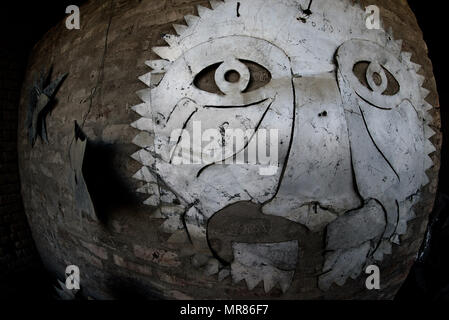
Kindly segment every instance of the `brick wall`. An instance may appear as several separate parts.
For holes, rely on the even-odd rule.
[[[5,279],[8,279],[8,286],[16,279],[12,274],[18,277],[22,272],[38,266],[39,262],[31,234],[24,211],[20,191],[20,184],[17,159],[17,137],[18,105],[22,80],[27,58],[25,53],[3,47],[0,50],[0,286],[4,295],[7,283]]]

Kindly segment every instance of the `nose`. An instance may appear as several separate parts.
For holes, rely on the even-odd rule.
[[[320,230],[342,213],[361,205],[361,200],[356,192],[353,181],[348,132],[341,98],[334,72],[319,75],[294,79],[296,98],[294,133],[287,166],[278,192],[274,199],[263,207],[263,213],[271,215],[281,216],[304,225],[312,230]]]

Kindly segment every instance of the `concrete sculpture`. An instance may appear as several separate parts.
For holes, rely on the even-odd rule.
[[[421,87],[424,79],[416,73],[420,67],[410,61],[411,55],[401,51],[401,41],[394,40],[391,31],[368,29],[365,24],[365,9],[349,0],[332,1],[252,0],[243,1],[211,1],[212,10],[198,6],[199,16],[185,16],[187,26],[175,25],[177,34],[163,37],[169,46],[152,48],[162,59],[146,62],[153,71],[139,78],[150,88],[137,92],[143,102],[133,108],[142,118],[131,125],[142,131],[133,141],[142,149],[132,156],[144,166],[133,177],[146,183],[137,191],[149,194],[146,204],[157,207],[166,220],[162,227],[167,232],[177,235],[184,232],[199,250],[208,250],[207,222],[216,212],[234,203],[248,201],[260,205],[264,214],[282,217],[316,232],[326,230],[326,257],[319,283],[321,290],[328,290],[333,283],[343,285],[348,277],[356,278],[367,263],[382,260],[385,254],[390,254],[392,243],[400,244],[399,236],[405,233],[408,221],[413,217],[412,207],[419,199],[421,188],[428,183],[425,171],[433,165],[428,155],[435,150],[429,139],[435,133],[427,126],[432,120],[428,112],[432,108],[425,100],[428,91]],[[277,243],[251,244],[233,243],[234,260],[229,271],[235,282],[245,279],[251,291],[262,279],[267,293],[278,283],[284,292],[289,288],[297,263],[300,244],[286,241]],[[258,159],[254,164],[246,159],[254,145],[260,148],[260,135],[275,130],[276,161]],[[270,78],[268,84],[252,90],[249,64],[255,64],[268,71]],[[213,68],[216,91],[210,92],[198,88],[196,79],[206,68]],[[236,146],[232,137],[226,134],[227,127],[241,131],[244,142]],[[271,139],[263,148],[274,146]],[[219,266],[217,273],[230,267]],[[209,139],[202,139],[209,129]]]

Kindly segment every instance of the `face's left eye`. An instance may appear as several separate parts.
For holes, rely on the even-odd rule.
[[[199,89],[204,91],[221,95],[229,95],[238,94],[254,91],[268,84],[271,80],[271,73],[264,67],[252,61],[237,59],[230,59],[217,63],[205,68],[197,74],[194,80],[194,85]]]

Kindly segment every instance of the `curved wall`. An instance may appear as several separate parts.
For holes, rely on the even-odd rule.
[[[261,285],[251,292],[244,283],[232,284],[229,278],[221,282],[192,265],[191,258],[194,252],[188,243],[181,244],[167,241],[170,236],[159,229],[164,220],[155,217],[150,208],[140,204],[146,198],[137,196],[133,192],[141,185],[130,177],[141,168],[139,164],[129,157],[139,148],[131,143],[138,132],[129,125],[140,117],[130,108],[140,102],[135,92],[146,87],[137,78],[148,71],[144,61],[158,58],[151,50],[152,46],[165,45],[161,35],[174,32],[171,24],[182,23],[184,15],[196,13],[195,4],[209,5],[206,1],[172,0],[92,1],[81,7],[81,30],[66,30],[64,20],[49,31],[35,47],[31,55],[22,93],[19,116],[18,145],[22,192],[25,208],[39,252],[46,267],[63,279],[65,267],[72,264],[80,266],[83,294],[95,298],[129,298],[135,297],[158,298],[279,298],[302,299],[325,298],[391,298],[399,288],[413,263],[427,227],[427,217],[432,208],[438,180],[439,151],[433,154],[435,166],[428,172],[432,182],[424,189],[424,200],[416,207],[418,217],[409,223],[408,232],[402,239],[402,246],[394,247],[393,254],[385,258],[382,265],[382,291],[371,292],[364,289],[364,277],[347,281],[344,287],[333,286],[326,294],[317,288],[317,277],[323,265],[323,233],[301,235],[307,242],[307,262],[299,266],[291,289],[284,296],[279,288],[265,294]],[[426,81],[424,86],[432,92],[427,99],[434,107],[434,130],[440,133],[439,124],[438,99],[431,63],[427,57],[427,50],[415,18],[405,1],[387,1],[375,0],[364,5],[376,4],[383,8],[381,13],[385,24],[392,27],[395,38],[404,40],[403,49],[413,53],[412,60],[422,65]],[[33,148],[29,143],[25,128],[28,91],[41,70],[53,66],[53,78],[60,74],[70,73],[56,95],[57,102],[47,118],[48,145],[38,140]],[[99,220],[94,220],[77,208],[76,196],[72,188],[72,172],[69,152],[74,140],[75,120],[88,140],[83,171]],[[439,147],[441,138],[439,133],[431,139]]]

